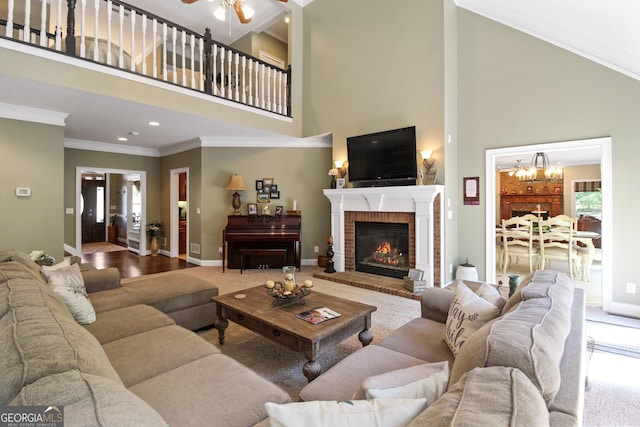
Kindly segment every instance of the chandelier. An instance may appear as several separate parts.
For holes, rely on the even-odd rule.
[[[517,162],[515,175],[516,175],[519,181],[534,182],[540,182],[555,181],[563,178],[563,168],[560,166],[552,166],[547,155],[542,152],[537,152],[532,158],[529,169],[522,166],[519,160]]]

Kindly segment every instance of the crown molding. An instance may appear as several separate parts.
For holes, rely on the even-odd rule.
[[[161,157],[160,150],[153,148],[148,148],[108,143],[93,141],[70,139],[65,138],[64,145],[65,148],[69,148],[92,151],[106,152],[118,154],[123,154],[144,156],[151,157]]]
[[[8,119],[18,120],[38,123],[65,127],[65,121],[68,116],[68,113],[47,110],[4,103],[0,103],[0,117]]]
[[[304,138],[300,138],[288,136],[273,136],[257,138],[255,137],[218,137],[204,136],[200,137],[201,147],[227,147],[260,148],[268,147],[271,148],[332,148],[332,133],[326,134],[318,135]]]

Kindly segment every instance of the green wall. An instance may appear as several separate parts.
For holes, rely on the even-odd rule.
[[[60,261],[63,256],[63,230],[60,226],[64,220],[63,191],[63,160],[64,156],[63,141],[63,127],[0,118],[0,150],[3,160],[0,169],[0,204],[1,208],[0,233],[0,248],[5,249],[17,249],[27,253],[33,250],[43,250]],[[15,195],[16,187],[26,187],[31,189],[31,196],[22,198]]]
[[[486,181],[484,159],[486,149],[608,136],[612,138],[613,235],[612,240],[613,302],[640,305],[640,296],[625,293],[625,282],[640,282],[633,240],[629,240],[629,224],[634,224],[640,204],[635,181],[628,178],[640,157],[640,145],[637,141],[640,134],[640,82],[557,47],[500,24],[463,10],[459,10],[458,34],[459,52],[459,153],[458,160],[459,178],[456,185],[461,186],[461,176],[481,176],[481,206],[459,206],[459,245],[467,247],[470,253],[485,255],[484,227],[477,226],[485,223],[484,185]],[[478,263],[480,277],[485,277],[484,264]]]

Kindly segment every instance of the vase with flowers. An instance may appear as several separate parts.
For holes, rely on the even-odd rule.
[[[157,256],[159,248],[158,237],[162,235],[164,231],[164,227],[162,223],[158,222],[152,222],[146,226],[146,232],[151,238],[150,244],[150,248],[152,252],[152,256]]]
[[[339,170],[336,168],[331,168],[328,173],[331,177],[330,187],[331,189],[335,189],[336,187],[336,177],[339,173]]]

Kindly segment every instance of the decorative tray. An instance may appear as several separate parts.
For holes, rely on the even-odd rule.
[[[303,298],[311,293],[311,289],[307,287],[303,286],[295,285],[292,291],[285,291],[283,284],[279,282],[276,282],[275,287],[267,289],[267,294],[275,299],[273,303],[275,305],[281,302],[293,301],[297,300],[301,304],[305,304]]]

